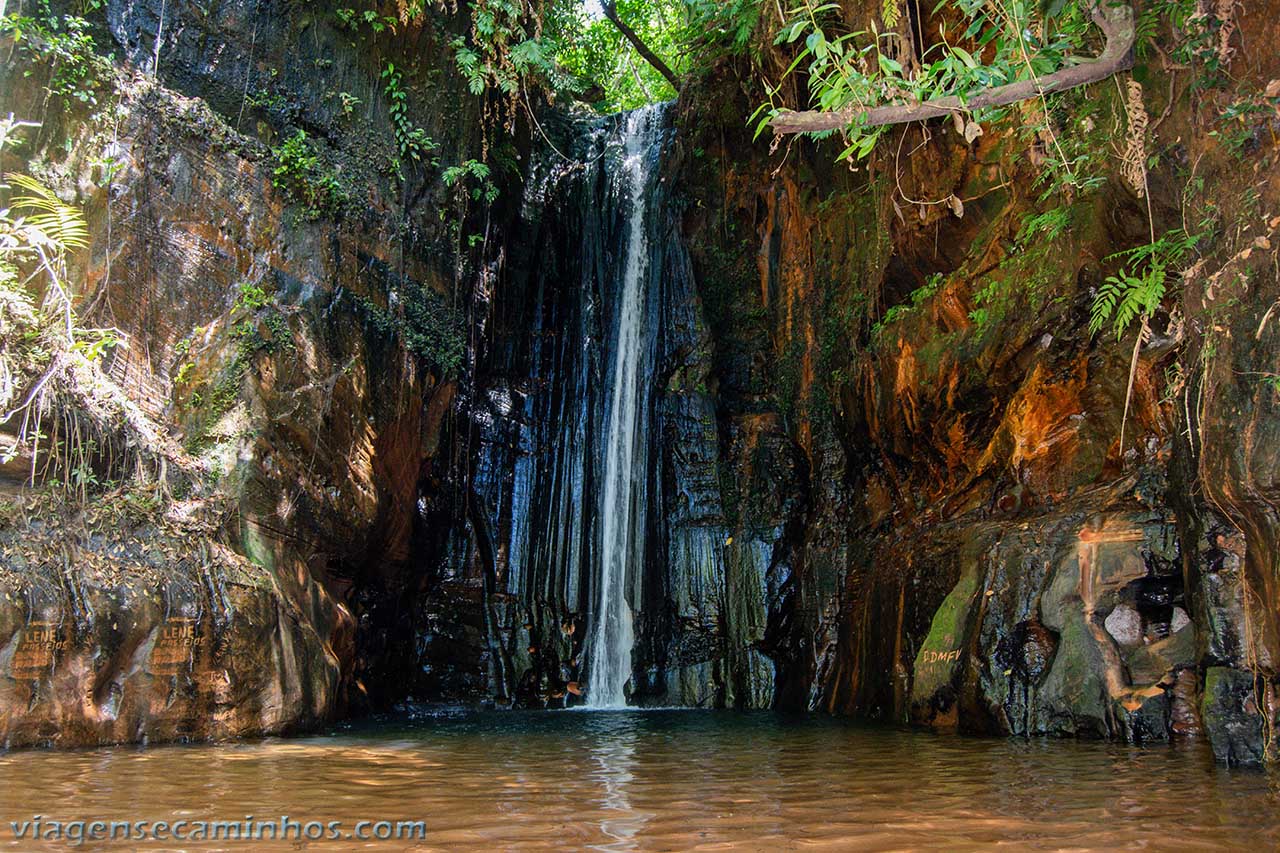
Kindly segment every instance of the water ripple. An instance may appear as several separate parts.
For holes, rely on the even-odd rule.
[[[0,755],[0,818],[5,824],[41,813],[48,819],[272,819],[284,813],[298,820],[423,819],[431,829],[427,840],[407,849],[405,843],[311,842],[308,848],[340,850],[765,850],[974,849],[998,846],[1035,849],[1275,847],[1280,841],[1276,779],[1269,774],[1217,767],[1204,747],[1142,749],[1088,742],[979,740],[864,727],[831,719],[798,720],[777,715],[671,711],[659,713],[532,713],[421,715],[342,729],[326,737],[227,745]],[[65,849],[65,843],[8,842],[0,830],[0,846],[24,850]],[[222,842],[164,848],[182,850],[235,849]],[[255,850],[294,849],[294,842],[253,844]]]

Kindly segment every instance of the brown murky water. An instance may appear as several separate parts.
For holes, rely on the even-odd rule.
[[[15,839],[12,825],[41,815],[41,830],[50,834],[52,821],[188,821],[181,832],[197,836],[200,821],[295,821],[345,835],[366,819],[365,833],[394,831],[375,821],[425,820],[426,839],[300,841],[287,823],[288,840],[259,841],[82,842],[81,849],[242,850],[797,850],[1037,848],[1275,849],[1280,842],[1280,785],[1267,773],[1217,768],[1204,748],[1131,748],[1095,743],[969,739],[863,727],[831,719],[799,719],[763,714],[666,711],[461,714],[396,720],[340,730],[328,736],[227,746],[129,748],[62,753],[24,752],[0,756],[0,848],[26,850],[68,850],[75,826],[64,825],[61,840]]]

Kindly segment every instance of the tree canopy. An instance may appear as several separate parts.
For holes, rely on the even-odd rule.
[[[492,84],[509,93],[523,86],[524,74],[537,73],[552,86],[609,113],[675,97],[680,79],[710,67],[727,53],[752,52],[752,72],[763,102],[751,119],[758,133],[840,135],[846,143],[840,157],[866,157],[889,125],[950,115],[966,127],[996,115],[1002,107],[1100,80],[1132,66],[1134,51],[1164,18],[1175,29],[1198,30],[1212,40],[1214,31],[1194,0],[1154,0],[1137,15],[1129,0],[885,0],[867,4],[817,0],[733,0],[550,0],[537,5],[512,0],[471,0],[472,38],[455,41],[458,63],[478,94]],[[402,8],[422,10],[430,0],[399,0]],[[1213,59],[1215,45],[1209,44],[1203,56]],[[1182,61],[1201,61],[1199,55],[1177,57]],[[1191,26],[1201,17],[1207,26]]]
[[[571,0],[560,14],[564,23],[558,30],[557,62],[584,84],[599,88],[588,90],[598,108],[605,112],[628,109],[675,97],[679,79],[698,70],[726,51],[739,50],[748,45],[759,19],[761,0],[598,0]]]

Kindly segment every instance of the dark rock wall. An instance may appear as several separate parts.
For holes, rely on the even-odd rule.
[[[477,386],[468,404],[470,416],[467,527],[452,547],[449,573],[424,605],[440,625],[466,611],[473,641],[482,633],[489,658],[484,674],[495,702],[540,707],[573,704],[587,691],[585,651],[598,575],[604,428],[627,235],[628,183],[621,175],[621,119],[580,120],[560,129],[557,151],[573,151],[572,161],[546,150],[527,176],[524,211],[513,229],[493,293],[492,322],[485,328]],[[763,637],[765,557],[757,540],[729,526],[722,500],[714,403],[707,381],[710,346],[670,192],[660,169],[669,144],[667,131],[648,153],[652,185],[646,193],[645,398],[642,439],[647,446],[643,564],[626,583],[636,629],[632,700],[638,704],[763,707],[771,703],[772,667],[754,646]],[[427,677],[452,673],[460,626],[427,635]],[[471,685],[479,684],[479,669],[471,669]]]

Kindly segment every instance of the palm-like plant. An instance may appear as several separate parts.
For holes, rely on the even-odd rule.
[[[89,239],[87,226],[80,210],[62,202],[53,191],[37,180],[27,175],[10,173],[4,177],[8,184],[0,184],[0,190],[17,188],[21,193],[12,196],[8,207],[0,210],[0,263],[15,270],[22,261],[32,259],[37,260],[37,270],[27,281],[42,273],[48,285],[45,291],[46,302],[52,302],[63,316],[68,344],[74,344],[74,318],[71,294],[66,282],[66,255],[68,251],[87,247]]]

